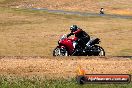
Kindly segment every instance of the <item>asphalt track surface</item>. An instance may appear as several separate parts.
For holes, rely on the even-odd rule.
[[[128,19],[132,19],[132,16],[121,15],[109,14],[105,14],[101,15],[98,13],[91,13],[83,12],[71,11],[57,10],[50,10],[46,8],[29,8],[32,10],[36,10],[45,11],[51,13],[62,14],[73,15],[86,16],[90,16],[88,17],[95,16],[99,16],[106,17],[117,18]]]

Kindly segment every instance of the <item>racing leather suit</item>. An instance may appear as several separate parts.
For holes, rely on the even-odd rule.
[[[74,36],[78,38],[78,40],[76,42],[83,48],[85,48],[86,44],[90,39],[90,37],[86,32],[79,28],[75,31],[73,32],[72,32],[66,36],[68,37],[72,35],[76,35]],[[75,46],[75,48],[76,48],[76,47]]]

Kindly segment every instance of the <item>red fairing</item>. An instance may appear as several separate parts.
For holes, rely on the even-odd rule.
[[[60,42],[60,46],[61,44],[60,48],[64,48],[65,46],[68,50],[69,54],[72,54],[74,50],[73,41],[75,41],[79,38],[75,37],[73,38],[67,38],[61,41]]]

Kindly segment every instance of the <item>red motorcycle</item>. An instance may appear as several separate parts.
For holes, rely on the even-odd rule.
[[[89,42],[91,48],[84,51],[84,49],[79,45],[77,45],[79,44],[75,41],[79,39],[77,37],[71,38],[67,38],[67,35],[65,34],[62,36],[61,37],[58,42],[58,46],[53,50],[53,56],[105,56],[105,52],[103,48],[97,45],[98,43],[99,45],[100,39],[96,38],[95,39],[91,39]],[[75,46],[78,46],[77,50],[76,48],[75,50]],[[77,52],[76,53],[76,54],[73,53]]]

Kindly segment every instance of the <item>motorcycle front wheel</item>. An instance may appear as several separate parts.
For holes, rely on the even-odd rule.
[[[61,48],[57,47],[53,50],[53,56],[68,56],[68,52],[65,48]]]

